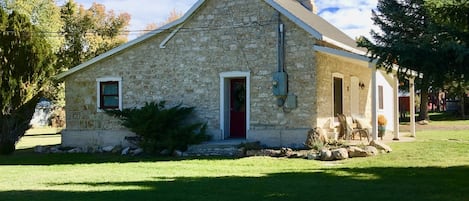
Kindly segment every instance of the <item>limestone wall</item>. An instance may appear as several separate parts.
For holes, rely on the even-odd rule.
[[[122,77],[123,108],[142,106],[145,102],[167,100],[170,104],[183,103],[189,106],[195,106],[198,118],[208,123],[209,129],[215,140],[220,139],[220,73],[235,71],[249,72],[251,81],[250,96],[250,129],[247,135],[249,139],[261,140],[271,137],[266,144],[273,145],[302,143],[305,138],[306,130],[316,125],[316,103],[317,93],[323,90],[316,90],[316,73],[314,51],[313,52],[314,39],[307,33],[282,16],[286,29],[286,70],[289,76],[289,90],[298,96],[298,109],[287,111],[277,105],[276,99],[272,93],[272,74],[277,68],[277,12],[262,0],[217,0],[208,2],[191,17],[166,45],[163,50],[158,45],[174,30],[169,30],[97,63],[66,78],[67,133],[87,135],[90,131],[110,130],[123,131],[118,121],[97,110],[96,79],[102,77]]]

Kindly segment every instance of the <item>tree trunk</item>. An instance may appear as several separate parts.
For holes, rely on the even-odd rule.
[[[465,109],[465,105],[466,93],[463,93],[461,96],[460,106],[461,108],[461,115],[462,119],[465,119],[466,118]]]
[[[422,80],[421,89],[421,94],[420,98],[421,98],[420,104],[419,121],[425,120],[429,120],[428,107],[428,98],[429,92],[428,94],[429,85],[429,81],[427,77],[425,75]]]
[[[0,155],[10,154],[14,152],[16,144],[25,133],[30,127],[30,122],[35,111],[36,104],[38,103],[39,99],[42,95],[42,93],[38,93],[35,97],[9,114],[0,114]]]

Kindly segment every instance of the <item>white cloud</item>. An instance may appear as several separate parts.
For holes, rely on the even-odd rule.
[[[131,15],[131,19],[130,24],[128,29],[132,31],[141,30],[145,29],[146,25],[153,23],[157,23],[164,22],[168,16],[170,12],[174,9],[184,13],[198,0],[137,0],[139,1],[134,0],[76,0],[74,1],[85,6],[85,8],[89,8],[93,2],[96,2],[105,5],[107,11],[113,9],[116,13],[125,12],[129,13]],[[131,39],[135,37],[134,35],[129,35]]]
[[[348,35],[353,38],[358,37],[362,35],[370,38],[370,34],[371,29],[377,29],[373,24],[371,17],[371,11],[376,8],[377,2],[379,0],[363,0],[355,1],[333,0],[316,0],[316,4],[318,8],[319,14],[322,17],[332,24],[340,29]]]
[[[316,4],[318,8],[319,15],[324,18],[332,24],[340,29],[348,35],[353,38],[363,35],[369,38],[369,33],[371,29],[377,30],[377,28],[372,26],[371,15],[371,10],[376,8],[377,0],[316,0]],[[94,2],[100,3],[105,5],[107,9],[111,9],[117,12],[128,12],[131,16],[131,20],[129,30],[143,30],[149,23],[157,23],[165,21],[169,13],[174,9],[185,13],[197,0],[75,0],[75,2],[82,4],[87,8]]]

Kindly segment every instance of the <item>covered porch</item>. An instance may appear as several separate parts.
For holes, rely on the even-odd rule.
[[[399,86],[400,82],[397,71],[397,66],[393,71],[389,73],[377,68],[375,61],[371,61],[368,57],[358,54],[321,46],[314,46],[315,51],[362,66],[369,69],[369,82],[359,82],[360,88],[364,88],[367,92],[366,103],[364,104],[366,109],[355,109],[353,105],[353,97],[357,96],[353,90],[353,86],[357,83],[351,82],[345,87],[348,91],[350,86],[350,92],[346,92],[351,97],[343,97],[351,99],[351,105],[349,110],[345,110],[342,114],[349,116],[357,115],[355,111],[361,111],[358,115],[364,118],[369,124],[369,132],[371,139],[376,140],[380,139],[378,136],[378,115],[385,115],[389,123],[386,129],[387,133],[383,139],[384,141],[393,140],[410,141],[406,137],[416,138],[415,129],[415,119],[411,118],[409,134],[403,136],[399,128]],[[415,73],[407,76],[409,81],[410,103],[410,116],[415,118],[415,88],[414,80],[418,75]],[[337,118],[331,118],[329,128],[333,129],[338,126],[338,122]],[[335,111],[330,113],[334,117],[336,112]],[[346,107],[349,107],[350,103],[348,101]],[[323,124],[317,123],[319,127]],[[327,131],[330,132],[337,132],[335,131]]]

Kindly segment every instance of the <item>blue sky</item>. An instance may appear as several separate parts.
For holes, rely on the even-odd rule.
[[[375,8],[378,0],[316,0],[319,15],[340,29],[353,38],[363,35],[369,37],[369,33],[372,28],[377,29],[372,25],[371,16],[371,9]],[[107,9],[111,9],[117,12],[126,12],[130,14],[132,19],[131,20],[129,30],[143,30],[147,24],[154,23],[159,23],[165,21],[169,13],[174,9],[178,11],[186,12],[197,0],[75,0],[75,2],[84,5],[88,9],[93,2],[101,3],[105,5]],[[130,39],[136,36],[129,36]]]

